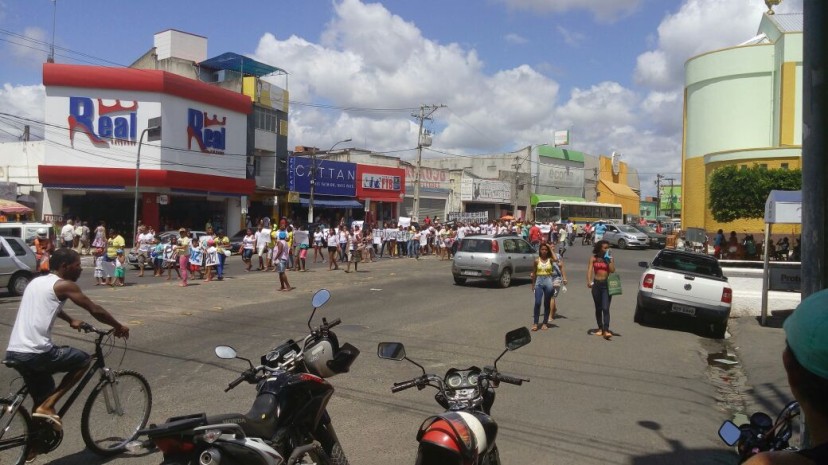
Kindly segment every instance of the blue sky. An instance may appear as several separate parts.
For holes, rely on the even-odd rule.
[[[432,156],[502,153],[551,141],[555,129],[571,129],[572,148],[597,155],[618,151],[640,172],[646,194],[656,173],[679,175],[680,164],[683,63],[696,54],[737,44],[754,36],[765,7],[763,0],[489,0],[469,1],[425,0],[246,1],[242,2],[147,0],[135,1],[57,0],[55,36],[57,62],[111,66],[128,65],[152,47],[153,34],[171,28],[207,36],[209,57],[233,50],[287,70],[292,102],[289,144],[325,147],[336,140],[352,137],[355,146],[411,158],[417,132],[409,108],[431,103],[446,103],[429,127],[435,132]],[[41,65],[52,37],[52,0],[0,0],[0,112],[42,119]],[[0,119],[0,140],[10,140],[20,129]],[[802,11],[802,0],[785,0],[777,12]],[[350,108],[399,108],[397,112],[345,111]],[[314,104],[323,103],[334,108],[319,109]]]

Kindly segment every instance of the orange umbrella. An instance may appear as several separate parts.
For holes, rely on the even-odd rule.
[[[33,209],[19,203],[9,200],[4,199],[0,199],[0,212],[5,213],[11,213],[15,214],[22,213],[28,213],[33,212]]]
[[[514,217],[511,215],[505,215],[500,218],[501,220],[510,221],[514,220]]]

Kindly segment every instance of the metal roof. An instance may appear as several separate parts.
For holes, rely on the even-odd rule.
[[[797,32],[802,32],[804,28],[804,13],[790,13],[788,14],[780,14],[768,15],[768,17],[779,29],[782,33]]]
[[[287,72],[277,67],[272,66],[232,52],[227,52],[216,57],[210,58],[199,63],[199,66],[215,70],[229,70],[238,72],[244,75],[249,75],[259,77],[271,74],[288,74]]]

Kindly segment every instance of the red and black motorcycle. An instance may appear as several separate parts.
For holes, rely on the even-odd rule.
[[[500,465],[499,453],[495,442],[498,425],[491,416],[491,408],[495,399],[495,390],[501,382],[518,385],[530,380],[500,373],[497,369],[497,363],[507,351],[515,350],[529,343],[532,339],[529,330],[523,327],[506,333],[506,348],[495,361],[493,366],[487,366],[481,369],[475,366],[463,369],[451,368],[442,376],[427,374],[423,366],[407,358],[403,344],[398,342],[386,342],[378,344],[378,354],[380,358],[399,361],[406,360],[417,366],[423,371],[422,375],[407,381],[395,383],[391,390],[395,393],[415,386],[420,390],[428,386],[436,388],[435,400],[446,409],[444,413],[427,418],[420,428],[417,435],[418,446],[417,465]]]
[[[127,449],[134,452],[155,447],[161,450],[164,456],[163,465],[208,465],[231,464],[260,465],[291,465],[301,463],[313,463],[317,465],[349,465],[326,408],[335,388],[325,379],[347,371],[359,354],[359,349],[347,343],[340,345],[332,329],[341,322],[339,318],[329,323],[325,318],[319,327],[310,327],[316,309],[328,301],[331,293],[323,288],[312,297],[314,310],[308,322],[310,333],[300,342],[289,340],[262,356],[260,365],[254,366],[250,360],[237,356],[236,351],[228,346],[215,347],[218,358],[246,360],[250,366],[225,388],[225,393],[243,382],[257,385],[257,393],[250,411],[245,414],[236,413],[208,416],[203,413],[169,419],[164,423],[138,432],[146,439],[128,444]]]

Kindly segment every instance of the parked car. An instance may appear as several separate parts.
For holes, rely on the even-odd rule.
[[[243,238],[247,235],[247,228],[243,228],[234,235],[229,237],[230,242],[229,249],[233,254],[238,254],[238,252],[242,246],[243,242]]]
[[[617,224],[607,224],[605,232],[602,239],[608,241],[611,246],[616,246],[623,249],[630,247],[640,247],[645,248],[649,246],[649,238],[646,234],[629,225]]]
[[[732,290],[716,258],[705,254],[669,249],[659,251],[652,263],[640,262],[640,266],[646,268],[640,280],[634,319],[638,323],[645,323],[658,318],[674,318],[701,322],[710,326],[713,337],[724,338],[732,303]]]
[[[167,243],[171,237],[179,237],[180,235],[176,229],[175,231],[166,231],[155,236],[160,243]],[[135,269],[139,269],[138,255],[136,250],[130,250],[127,254],[127,263]],[[190,238],[193,239],[207,235],[206,231],[197,231],[191,230],[189,233]],[[152,261],[148,259],[144,264],[145,269],[152,269],[153,265]]]
[[[455,283],[459,285],[465,284],[468,279],[482,279],[497,282],[502,289],[510,286],[513,277],[529,277],[532,271],[537,252],[529,242],[514,234],[506,235],[477,235],[463,238],[458,247],[453,259],[452,272]]]
[[[22,238],[14,237],[0,237],[0,287],[7,288],[9,293],[16,296],[22,295],[29,282],[36,276],[37,262],[35,254]]]
[[[666,235],[658,233],[654,229],[647,225],[631,224],[630,226],[647,235],[648,239],[649,246],[653,248],[663,249],[666,245]]]

